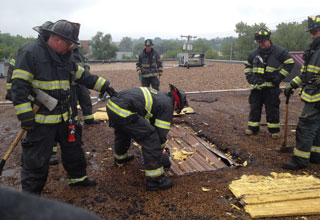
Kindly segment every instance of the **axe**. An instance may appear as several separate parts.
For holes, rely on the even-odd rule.
[[[282,145],[280,149],[280,152],[283,153],[288,153],[292,152],[293,148],[291,147],[287,147],[287,135],[288,119],[288,108],[290,96],[289,94],[286,98],[285,107],[286,107],[285,112],[285,116],[284,131],[284,135]]]
[[[58,102],[58,100],[52,97],[43,91],[39,89],[33,88],[33,92],[37,95],[35,95],[35,99],[45,106],[46,107],[51,111],[55,108]],[[8,150],[1,161],[0,166],[0,177],[2,174],[3,168],[8,158],[14,150],[17,145],[23,136],[25,132],[25,130],[23,129],[21,129],[13,142],[10,146]],[[39,109],[39,106],[35,104],[34,103],[33,109],[33,113],[36,114]],[[30,96],[29,97],[29,98],[32,102],[34,100],[34,97]]]

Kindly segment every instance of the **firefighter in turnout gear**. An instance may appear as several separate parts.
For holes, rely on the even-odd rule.
[[[76,107],[78,101],[80,106],[81,107],[84,119],[85,124],[98,124],[101,122],[99,121],[94,119],[94,117],[92,111],[92,102],[90,96],[90,92],[86,86],[85,88],[85,86],[72,81],[72,89],[75,93],[74,98],[75,98],[74,103]],[[85,62],[85,58],[82,54],[78,48],[75,48],[72,53],[72,57],[73,61],[84,68],[85,70],[90,71],[90,66]],[[78,117],[78,112],[77,108],[74,109],[76,117]]]
[[[290,161],[283,164],[283,168],[293,170],[305,168],[308,166],[309,162],[320,164],[320,15],[316,16],[312,16],[308,17],[308,27],[307,31],[309,31],[311,35],[312,41],[305,51],[303,57],[304,61],[304,65],[302,66],[300,75],[291,80],[289,85],[285,89],[285,95],[288,96],[294,91],[292,90],[302,86],[301,98],[304,103],[304,107],[300,116],[296,130],[296,146],[294,149],[294,155]]]
[[[95,180],[88,178],[86,170],[86,162],[82,148],[81,133],[80,125],[76,123],[73,117],[70,102],[70,93],[71,80],[85,85],[91,89],[102,92],[108,92],[111,96],[116,94],[115,90],[109,86],[109,82],[102,78],[91,74],[82,67],[73,62],[70,58],[72,50],[80,44],[78,39],[80,24],[70,22],[66,20],[58,20],[50,29],[42,29],[46,32],[49,32],[50,36],[46,41],[40,33],[37,41],[28,44],[19,50],[16,59],[14,71],[13,70],[11,93],[14,106],[18,119],[21,123],[21,127],[27,131],[26,137],[22,142],[22,167],[21,176],[22,190],[36,194],[40,194],[46,182],[49,168],[49,161],[52,151],[53,146],[56,141],[60,144],[61,149],[62,163],[68,175],[67,181],[70,186],[91,186],[96,184]],[[30,95],[34,95],[31,88],[36,88],[42,90],[59,101],[57,105],[51,112],[44,106],[29,99]],[[39,109],[35,114],[33,111],[33,104],[39,105]]]
[[[7,73],[7,84],[6,82],[7,92],[5,98],[7,100],[8,100],[12,101],[11,94],[12,77],[14,67],[15,63],[15,57],[11,59],[9,65]]]
[[[159,89],[160,83],[159,78],[162,74],[163,70],[162,69],[162,62],[160,61],[160,57],[157,51],[156,51],[152,48],[153,44],[152,40],[151,39],[147,39],[144,44],[145,48],[139,56],[138,61],[136,64],[136,69],[137,71],[143,87],[149,87],[150,85],[155,89],[159,91]]]
[[[132,160],[135,157],[127,152],[130,146],[131,139],[133,139],[142,146],[142,152],[144,163],[145,173],[147,180],[146,188],[148,191],[166,189],[172,187],[172,181],[164,177],[164,168],[169,169],[167,154],[163,154],[174,111],[180,112],[187,103],[186,94],[170,84],[170,93],[164,93],[148,87],[132,88],[119,92],[117,96],[111,97],[107,103],[107,111],[109,118],[109,126],[114,128],[115,139],[114,146],[114,152],[115,162],[119,164]]]
[[[262,108],[265,105],[266,114],[266,118],[268,130],[272,135],[271,135],[274,139],[279,138],[280,124],[279,108],[280,102],[279,96],[281,92],[279,85],[283,79],[285,79],[290,73],[294,65],[294,61],[286,50],[272,43],[270,38],[271,34],[270,30],[267,28],[260,28],[255,34],[255,40],[259,45],[259,47],[250,53],[246,62],[245,63],[245,72],[246,78],[251,88],[249,99],[250,109],[248,124],[248,129],[244,132],[248,135],[252,135],[258,133],[260,124]]]

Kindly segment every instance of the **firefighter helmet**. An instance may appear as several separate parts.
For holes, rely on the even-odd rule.
[[[257,31],[255,33],[255,40],[258,42],[263,42],[270,39],[271,33],[271,32],[268,28],[264,27],[261,28]]]
[[[55,22],[51,28],[43,29],[43,30],[59,36],[66,40],[68,40],[76,44],[76,45],[80,45],[80,43],[78,37],[80,28],[80,24],[79,23],[75,23],[65,20],[59,20]]]
[[[33,31],[34,30],[40,34],[43,34],[43,31],[49,29],[51,29],[54,23],[50,21],[46,21],[46,22],[41,25],[42,26],[37,26],[33,27]]]
[[[178,113],[180,113],[182,109],[186,106],[188,106],[187,100],[186,98],[186,94],[182,91],[177,89],[174,85],[170,84],[169,83],[170,90],[173,95],[174,99],[177,104],[178,109],[177,112]]]
[[[144,46],[153,46],[153,43],[151,39],[147,39],[146,41],[145,39]]]
[[[309,16],[308,19],[308,29],[305,31],[310,31],[316,28],[320,28],[320,15],[316,15],[318,16]]]

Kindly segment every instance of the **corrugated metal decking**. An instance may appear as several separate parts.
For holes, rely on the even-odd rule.
[[[169,175],[183,175],[192,173],[196,172],[211,171],[227,167],[229,166],[220,159],[226,160],[230,164],[228,165],[233,165],[233,162],[222,153],[215,149],[208,143],[195,135],[189,127],[185,126],[178,125],[174,125],[170,130],[168,137],[168,141],[166,145],[170,150],[171,156],[171,162],[172,164],[170,170],[166,173]],[[175,155],[184,155],[183,159],[179,159],[175,158]]]

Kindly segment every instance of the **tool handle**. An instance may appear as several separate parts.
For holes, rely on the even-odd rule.
[[[15,147],[16,147],[23,136],[25,132],[25,130],[23,129],[21,129],[13,142],[10,146],[6,153],[5,154],[2,160],[1,159],[0,168],[0,177],[2,174],[3,168],[6,162],[6,161],[13,151],[14,151]],[[39,107],[38,105],[34,105],[33,109],[33,113],[36,114],[39,109]]]

